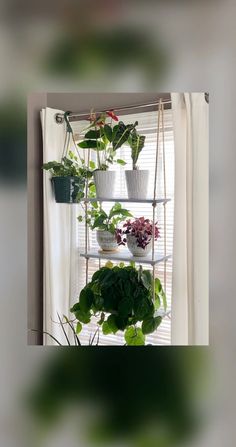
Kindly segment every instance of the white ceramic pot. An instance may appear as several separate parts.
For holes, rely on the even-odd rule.
[[[134,256],[143,257],[147,256],[150,252],[152,247],[152,237],[148,245],[145,246],[145,248],[139,247],[137,245],[137,240],[135,236],[130,234],[127,234],[126,236],[127,242],[127,246],[129,250],[132,254]]]
[[[93,175],[96,188],[96,191],[97,197],[101,199],[106,198],[114,198],[115,186],[116,172],[114,171],[108,171],[96,170]]]
[[[148,170],[127,170],[125,171],[127,190],[129,199],[146,199],[147,197],[148,188],[149,172]]]
[[[118,246],[115,235],[108,231],[98,229],[96,233],[97,239],[97,241],[100,247],[103,251],[114,251],[118,249]]]

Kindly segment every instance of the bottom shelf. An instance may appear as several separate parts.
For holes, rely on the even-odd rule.
[[[98,249],[93,249],[88,251],[87,254],[83,252],[79,254],[81,257],[88,258],[100,259],[117,261],[124,262],[135,262],[145,264],[154,265],[167,260],[172,256],[169,254],[165,256],[161,254],[156,253],[153,261],[152,259],[152,255],[150,254],[144,257],[142,257],[132,256],[128,249],[124,248],[121,249],[114,252],[99,252]]]

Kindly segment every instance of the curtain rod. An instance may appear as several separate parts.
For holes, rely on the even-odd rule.
[[[133,110],[141,108],[147,108],[152,107],[154,108],[159,105],[159,100],[158,102],[146,103],[141,104],[137,105],[133,105],[116,108],[107,109],[102,111],[98,111],[94,110],[93,112],[98,114],[103,113],[109,110],[112,110],[117,112],[122,111],[129,110]],[[76,121],[81,118],[83,117],[85,118],[90,116],[90,112],[76,113],[71,112],[68,116],[69,120],[72,121]],[[62,113],[57,113],[55,116],[56,122],[59,124],[63,122],[64,120],[64,114]],[[161,103],[165,105],[169,105],[171,104],[171,100],[162,100]]]

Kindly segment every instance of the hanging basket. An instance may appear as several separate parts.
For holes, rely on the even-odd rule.
[[[57,203],[79,203],[82,198],[84,197],[85,179],[81,177],[59,176],[57,177],[52,177],[52,182],[54,191],[55,199]]]

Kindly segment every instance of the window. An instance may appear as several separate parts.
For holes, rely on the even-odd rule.
[[[138,121],[138,131],[142,134],[146,135],[145,147],[141,153],[139,158],[138,165],[143,169],[147,169],[150,171],[149,192],[149,197],[153,197],[155,160],[157,136],[157,112],[147,112],[122,116],[121,119],[126,123]],[[166,179],[167,197],[172,200],[166,204],[166,232],[167,254],[172,254],[173,236],[174,185],[174,146],[173,137],[172,114],[170,109],[164,111]],[[171,342],[171,317],[165,317],[156,332],[146,338],[146,342],[155,345],[169,345]],[[152,205],[143,203],[139,204],[128,203],[123,205],[131,211],[133,215],[137,217],[144,216],[152,219]],[[161,130],[160,139],[158,163],[157,192],[157,197],[164,197],[162,143],[162,132]],[[156,241],[156,250],[160,252],[164,253],[164,206],[159,204],[156,211],[158,223],[160,228],[161,237]],[[108,335],[104,336],[100,330],[100,338],[99,345],[124,345],[123,333],[118,333],[115,335]],[[121,197],[126,196],[126,188],[125,184],[124,168],[114,165],[111,169],[117,170],[117,189],[116,194]],[[84,223],[79,223],[76,220],[74,231],[76,237],[77,249],[78,253],[84,250],[84,233],[85,235]],[[166,264],[166,291],[168,306],[169,310],[171,306],[172,266],[171,257]],[[76,278],[76,283],[73,288],[79,292],[85,286],[85,260],[81,257],[80,264],[80,270]],[[97,327],[93,321],[89,325],[85,325],[80,335],[81,342],[85,345],[88,343],[91,332],[94,333]],[[119,151],[119,158],[125,159],[127,162],[125,169],[131,169],[130,147],[124,145]],[[99,267],[98,260],[90,259],[89,264],[89,279]],[[161,263],[156,266],[156,274],[160,279],[164,286],[164,263]],[[85,122],[80,121],[73,124],[75,135],[81,132],[85,125]],[[97,247],[96,238],[96,232],[89,233],[89,243],[91,248]],[[112,205],[111,203],[103,203],[104,210],[109,210]],[[78,205],[77,210],[77,214],[81,214],[81,210]],[[105,261],[101,260],[101,266],[105,264]],[[96,157],[94,150],[91,156]]]

